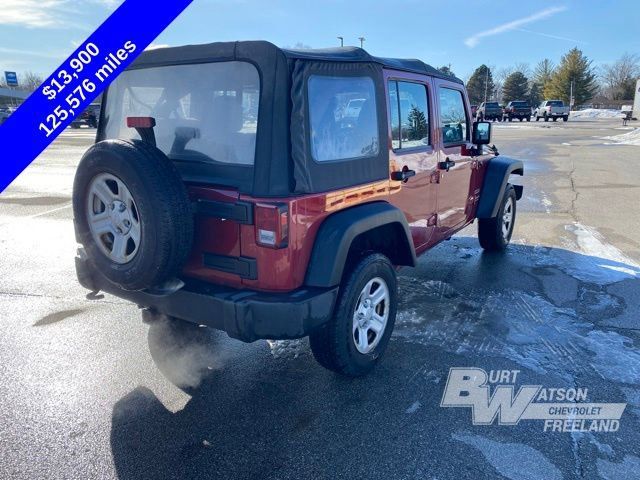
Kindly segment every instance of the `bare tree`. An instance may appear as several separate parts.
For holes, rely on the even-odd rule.
[[[524,76],[529,77],[531,76],[531,69],[529,64],[525,62],[519,62],[515,64],[513,68],[513,72],[521,72]]]
[[[29,71],[27,71],[19,76],[19,88],[28,92],[32,92],[38,88],[42,84],[43,80],[42,76],[36,73]]]
[[[633,99],[636,79],[640,76],[640,57],[636,54],[625,53],[622,57],[612,64],[601,66],[600,77],[603,83],[603,93],[613,100],[626,100]]]

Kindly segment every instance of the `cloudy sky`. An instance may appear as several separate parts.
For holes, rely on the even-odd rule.
[[[628,0],[603,2],[574,0],[561,2],[521,0],[459,1],[398,0],[390,1],[330,0],[309,2],[302,0],[272,0],[268,2],[256,0],[194,0],[193,4],[156,40],[157,44],[177,45],[218,41],[264,39],[281,46],[292,46],[300,42],[313,47],[336,46],[340,34],[347,44],[359,44],[358,37],[365,36],[365,48],[374,55],[419,58],[435,66],[450,64],[458,76],[467,77],[478,64],[485,63],[499,68],[523,62],[533,65],[546,56],[555,61],[570,48],[578,45],[597,65],[611,62],[625,52],[640,53],[640,8],[637,0]],[[33,71],[48,76],[119,4],[120,0],[2,0],[0,10],[0,70]]]

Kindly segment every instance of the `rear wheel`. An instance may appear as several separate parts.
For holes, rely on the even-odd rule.
[[[514,187],[509,184],[503,196],[501,204],[496,217],[485,219],[479,219],[478,228],[478,235],[480,243],[483,249],[490,251],[497,251],[504,250],[510,242],[514,227],[516,216],[516,195]]]
[[[553,118],[553,122],[556,122],[558,117],[554,116]]]
[[[333,318],[319,330],[311,333],[309,339],[312,352],[317,361],[325,368],[349,376],[361,376],[369,372],[377,363],[387,347],[395,322],[397,303],[397,282],[394,268],[386,256],[379,254],[372,254],[363,258],[343,280]]]
[[[563,116],[563,121],[566,122],[568,121],[568,116]]]
[[[549,118],[547,114],[545,113],[544,112],[543,118],[545,122],[548,122]]]
[[[540,117],[536,115],[535,117],[535,121],[538,122],[540,118]]]

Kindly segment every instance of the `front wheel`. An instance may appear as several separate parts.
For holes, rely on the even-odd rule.
[[[568,121],[568,116],[563,116],[563,121],[566,122]]]
[[[496,217],[479,219],[478,228],[478,234],[481,247],[488,251],[500,251],[505,249],[511,240],[516,217],[516,195],[514,187],[509,184],[503,196],[501,204]]]
[[[397,303],[397,281],[394,267],[386,256],[379,254],[372,254],[362,258],[349,275],[345,276],[332,319],[317,331],[311,333],[309,339],[312,352],[317,361],[325,368],[349,376],[361,376],[369,372],[377,363],[387,347],[395,322]]]

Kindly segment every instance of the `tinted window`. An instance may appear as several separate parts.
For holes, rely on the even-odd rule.
[[[308,80],[308,97],[310,121],[311,152],[314,159],[318,162],[376,156],[379,150],[378,123],[374,84],[370,77],[335,77],[313,75]]]
[[[511,102],[511,105],[517,107],[524,107],[528,106],[528,103],[523,101],[514,101],[516,102]]]
[[[563,102],[561,101],[548,101],[547,104],[547,106],[557,107],[561,107],[563,106]]]
[[[254,163],[260,85],[258,73],[254,66],[245,62],[222,62],[206,64],[171,66],[124,71],[109,90],[105,114],[106,121],[105,138],[139,139],[135,130],[126,126],[126,116],[150,116],[156,119],[155,134],[158,148],[174,160],[227,165],[250,165]]]
[[[444,144],[452,144],[464,142],[467,138],[467,120],[462,93],[460,91],[447,88],[439,88],[440,110],[440,120]]]
[[[485,105],[488,107],[493,107],[498,108],[499,106],[500,105],[496,102],[489,102]]]
[[[429,144],[429,119],[427,91],[424,85],[415,83],[391,81],[389,85],[389,106],[391,114],[392,140],[392,149],[421,147]]]

